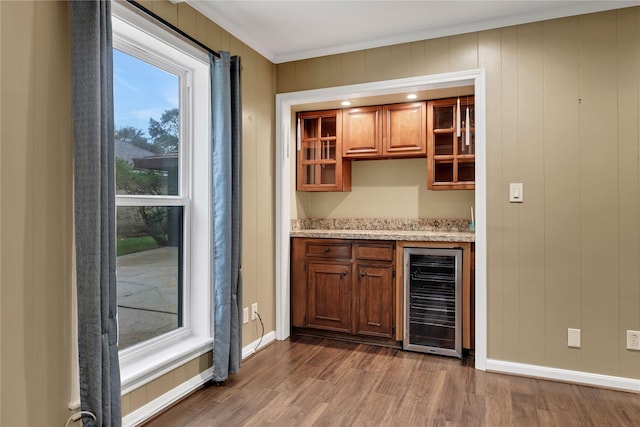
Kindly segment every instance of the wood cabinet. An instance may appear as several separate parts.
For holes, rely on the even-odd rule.
[[[307,313],[305,326],[315,328],[346,332],[352,332],[351,323],[351,291],[350,286],[351,280],[350,267],[349,263],[337,262],[331,264],[309,261],[306,266],[307,274]]]
[[[343,158],[356,158],[418,157],[426,156],[427,150],[427,119],[425,102],[415,102],[378,106],[372,106],[347,109],[343,110]]]
[[[301,191],[351,191],[351,163],[342,160],[342,110],[328,110],[330,111],[298,113],[297,158],[297,189]]]
[[[342,127],[343,131],[343,158],[363,158],[378,157],[382,156],[383,152],[381,140],[382,138],[382,119],[383,115],[381,106],[371,106],[358,108],[344,109],[342,115],[343,123]]]
[[[473,96],[460,97],[460,112],[457,107],[458,98],[429,101],[427,105],[428,114],[427,118],[428,124],[428,190],[475,189],[475,113]]]
[[[426,133],[427,131],[426,102],[415,102],[413,103],[408,103],[385,105],[383,109],[384,115],[383,152],[385,156],[396,157],[419,157],[427,154],[427,142]]]
[[[376,343],[395,344],[395,243],[386,241],[371,241],[328,239],[292,238],[291,251],[291,322],[294,332],[317,333],[333,333],[336,338],[344,338]]]
[[[362,107],[348,109],[298,113],[297,191],[351,191],[351,160],[356,159],[375,159],[413,157],[428,157],[427,186],[429,190],[475,190],[475,112],[473,95],[458,98]]]

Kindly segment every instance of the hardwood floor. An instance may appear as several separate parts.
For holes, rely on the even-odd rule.
[[[148,422],[146,426],[438,426],[640,426],[640,395],[636,394],[477,371],[472,368],[472,361],[410,352],[381,347],[304,337],[294,341],[275,342],[244,362],[239,374],[233,376],[223,385],[205,387]]]

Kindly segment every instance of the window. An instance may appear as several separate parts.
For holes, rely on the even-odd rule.
[[[189,245],[189,235],[185,231],[185,214],[191,201],[183,179],[179,179],[187,170],[184,152],[189,142],[181,131],[180,120],[185,113],[184,108],[180,108],[180,92],[184,92],[189,74],[182,70],[172,70],[172,64],[147,54],[147,62],[127,52],[129,46],[122,44],[122,51],[114,49],[114,90],[116,195],[117,211],[117,260],[119,348],[125,349],[178,329],[184,326],[184,247]]]
[[[122,5],[114,3],[112,21],[114,52],[114,90],[117,257],[119,344],[123,395],[169,369],[211,349],[212,326],[210,312],[210,222],[209,61],[207,53],[186,43]]]

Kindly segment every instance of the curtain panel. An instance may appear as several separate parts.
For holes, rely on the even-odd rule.
[[[78,345],[81,410],[91,412],[96,418],[83,417],[83,426],[121,426],[121,393],[117,341],[117,318],[115,226],[114,137],[111,5],[108,1],[72,1],[70,5],[72,42],[74,153],[74,198],[77,283]]]
[[[220,57],[210,54],[211,75],[212,129],[213,246],[213,305],[214,309],[213,322],[214,338],[213,361],[214,366],[213,381],[218,382],[226,381],[229,374],[236,374],[241,364],[242,346],[241,324],[242,306],[241,247],[242,215],[241,170],[242,119],[240,73],[240,58],[236,56],[231,57],[228,52],[220,52]]]

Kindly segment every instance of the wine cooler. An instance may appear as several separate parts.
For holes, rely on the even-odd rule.
[[[404,248],[404,255],[404,315],[405,321],[404,330],[403,349],[408,350],[457,357],[461,357],[462,334],[461,329],[462,249],[412,248]]]

